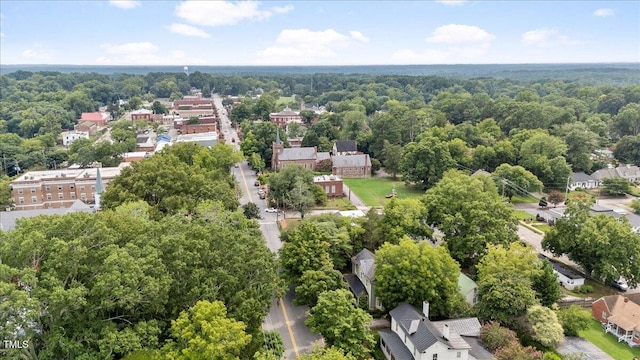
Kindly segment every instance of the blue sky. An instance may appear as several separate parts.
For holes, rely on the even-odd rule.
[[[261,1],[29,1],[1,0],[0,5],[0,63],[5,64],[157,65],[335,65],[540,63],[640,62],[640,1],[415,1]]]

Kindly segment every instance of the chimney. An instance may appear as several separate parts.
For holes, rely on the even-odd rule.
[[[429,302],[427,301],[423,301],[423,306],[422,311],[425,317],[428,319],[429,315]]]
[[[450,334],[449,324],[445,324],[442,331],[442,335],[445,340],[449,340]]]

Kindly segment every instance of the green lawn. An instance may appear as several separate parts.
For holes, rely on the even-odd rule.
[[[515,204],[520,203],[538,203],[539,201],[540,200],[530,195],[525,196],[519,195],[514,195],[511,200],[511,203]]]
[[[517,220],[522,220],[535,219],[535,216],[534,216],[527,212],[523,210],[518,210],[514,209],[512,212],[515,218],[519,219]]]
[[[291,97],[281,97],[277,100],[277,104],[282,105],[286,105],[290,103],[295,102],[295,97],[293,96],[289,96]]]
[[[531,225],[534,227],[545,233],[549,231],[552,228],[549,225],[545,224],[533,224],[535,225]]]
[[[354,210],[358,209],[352,204],[351,204],[347,197],[343,197],[341,198],[333,198],[329,199],[324,207],[317,206],[313,209],[323,210],[332,209],[336,209],[340,211]]]
[[[617,342],[617,340],[613,335],[604,333],[604,330],[599,322],[594,319],[591,320],[589,328],[578,333],[580,336],[588,340],[615,359],[625,360],[628,359],[630,360],[634,357],[640,356],[640,349],[636,348],[632,349],[626,344]]]
[[[389,178],[373,177],[372,178],[354,179],[344,179],[344,183],[368,206],[385,206],[389,200],[385,196],[391,193],[394,186],[398,198],[402,199],[409,198],[419,198],[424,192],[424,191],[407,186],[403,181],[399,180],[394,181]]]
[[[560,288],[562,293],[570,295],[576,297],[584,298],[588,297],[590,298],[597,299],[604,296],[613,295],[617,293],[610,287],[598,282],[591,279],[586,279],[584,284],[591,286],[593,290],[591,292],[584,294],[569,290],[563,287]]]

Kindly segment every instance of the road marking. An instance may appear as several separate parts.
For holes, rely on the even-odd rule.
[[[292,329],[289,322],[289,318],[288,317],[286,308],[284,304],[284,300],[281,298],[279,301],[282,307],[283,312],[285,320],[290,337],[292,341],[293,349],[297,359],[298,356],[299,358],[299,354],[296,342],[293,333]]]
[[[284,299],[279,299],[280,305],[281,303],[283,313],[287,327],[289,335],[291,339],[293,347],[294,352],[297,358],[299,355],[297,345],[295,339],[291,326],[289,322],[288,315],[284,303]],[[244,172],[241,165],[239,168],[243,182],[247,191],[247,195],[252,203],[251,193],[248,186]]]

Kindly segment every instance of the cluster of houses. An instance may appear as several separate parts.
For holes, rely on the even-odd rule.
[[[597,170],[597,171],[590,175],[583,172],[576,172],[571,175],[568,186],[568,189],[572,191],[579,188],[584,189],[589,189],[596,188],[602,185],[602,180],[609,178],[622,178],[632,183],[636,182],[640,182],[640,168],[637,166],[626,164],[628,165],[621,165],[617,167],[610,166],[604,169]]]

